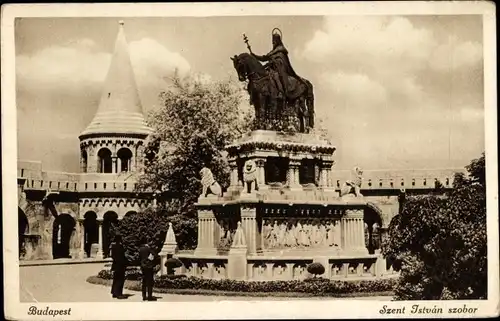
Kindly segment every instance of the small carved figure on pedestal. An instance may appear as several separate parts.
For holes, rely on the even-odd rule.
[[[215,179],[210,169],[209,169],[205,167],[200,170],[201,181],[202,185],[202,192],[201,197],[206,197],[209,195],[222,196],[222,191],[221,187],[217,181]]]
[[[361,197],[363,196],[360,191],[362,182],[362,176],[363,172],[359,167],[355,167],[353,171],[354,177],[352,180],[349,180],[344,183],[341,189],[340,194],[341,197],[349,195],[353,195],[356,197]]]
[[[254,160],[247,160],[244,165],[243,173],[243,177],[245,188],[245,192],[249,194],[253,192],[258,190],[257,175],[257,168],[256,164]]]

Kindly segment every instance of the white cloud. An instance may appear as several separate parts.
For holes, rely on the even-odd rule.
[[[47,169],[78,171],[78,135],[90,122],[97,107],[100,94],[111,60],[111,53],[101,51],[93,40],[87,39],[77,39],[64,43],[50,46],[29,55],[17,55],[16,60],[16,68],[18,92],[17,101],[19,112],[18,123],[19,129],[19,157],[42,160]],[[165,88],[165,77],[172,76],[175,69],[181,74],[189,73],[190,69],[188,61],[179,54],[172,52],[153,39],[144,38],[129,44],[130,55],[145,112],[157,105],[159,92]]]
[[[185,75],[190,72],[191,67],[188,61],[183,56],[176,52],[172,52],[155,40],[148,38],[144,38],[138,41],[130,42],[129,47],[132,64],[136,75],[137,82],[144,86],[158,84],[158,82],[163,83],[165,77],[172,76],[176,69],[180,76]]]
[[[476,42],[464,41],[457,37],[440,36],[427,25],[419,28],[409,19],[402,17],[356,17],[345,16],[341,17],[325,17],[321,30],[317,30],[298,55],[303,61],[318,69],[321,76],[316,82],[318,101],[318,116],[322,117],[337,147],[340,167],[349,168],[354,162],[366,167],[377,167],[383,163],[404,167],[409,164],[403,159],[419,159],[431,166],[443,166],[461,157],[471,159],[480,153],[483,145],[482,102],[476,97],[481,97],[482,84],[474,73],[482,60],[482,45]],[[461,154],[456,142],[458,138],[470,146],[468,155]],[[460,136],[463,131],[470,133],[465,137]]]
[[[404,59],[405,64],[401,66],[405,69],[412,69],[421,67],[435,45],[431,32],[424,29],[416,29],[406,18],[356,17],[345,17],[329,17],[325,19],[323,30],[317,31],[311,40],[305,45],[304,56],[318,63],[327,63],[347,69],[358,68],[362,66],[369,69],[381,69],[389,67]]]
[[[469,68],[481,62],[482,58],[482,46],[476,42],[461,42],[455,37],[450,37],[447,42],[443,43],[436,47],[430,59],[430,66],[437,71],[446,72],[456,70]]]
[[[365,74],[337,72],[336,73],[324,74],[322,78],[324,79],[333,90],[334,94],[338,97],[341,96],[349,100],[350,104],[355,104],[361,106],[366,106],[366,104],[378,105],[386,102],[387,97],[387,93],[385,89],[382,85]]]
[[[67,90],[80,88],[80,87],[97,83],[102,82],[106,74],[110,61],[110,54],[101,52],[93,52],[89,46],[88,42],[84,48],[79,42],[69,46],[52,46],[43,49],[30,56],[26,55],[21,55],[16,58],[16,62],[17,84],[22,87],[28,87],[31,89],[40,89],[41,91],[49,89]]]
[[[45,48],[31,55],[19,55],[16,60],[16,69],[19,85],[23,87],[27,86],[31,89],[35,88],[47,90],[79,90],[82,86],[99,85],[104,81],[111,59],[111,53],[97,51],[95,43],[89,39],[78,39],[62,45],[56,45]],[[129,47],[130,55],[138,86],[146,86],[162,84],[165,77],[172,75],[176,68],[181,75],[190,72],[190,63],[178,53],[172,52],[155,40],[148,38],[144,38],[138,41],[130,42]]]

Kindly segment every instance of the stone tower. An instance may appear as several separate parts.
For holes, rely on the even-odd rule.
[[[141,172],[144,162],[144,141],[152,131],[146,124],[131,62],[124,30],[124,23],[120,20],[114,51],[109,69],[104,84],[98,108],[94,118],[83,132],[79,135],[80,143],[81,186],[79,192],[79,217],[85,227],[85,251],[89,253],[94,252],[90,247],[97,247],[97,258],[109,256],[109,244],[111,243],[110,230],[114,224],[128,214],[141,211],[149,205],[151,201],[144,193],[136,193],[137,174]]]
[[[130,58],[124,30],[124,22],[120,21],[118,34],[116,39],[114,52],[104,85],[98,109],[96,114],[91,122],[79,136],[81,153],[80,159],[81,163],[81,172],[86,173],[115,174],[126,173],[131,173],[139,171],[143,163],[143,143],[151,130],[146,124]]]

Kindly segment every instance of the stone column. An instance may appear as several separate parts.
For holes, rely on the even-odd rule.
[[[268,187],[267,186],[265,183],[265,159],[261,158],[262,159],[257,159],[255,160],[257,167],[257,181],[259,190],[264,190]]]
[[[81,232],[80,236],[81,240],[80,245],[78,256],[78,257],[82,259],[85,258],[86,253],[85,252],[85,243],[86,239],[85,234],[85,229],[83,225],[83,221],[79,220],[78,223]]]
[[[103,254],[102,232],[103,233],[102,225],[102,221],[98,220],[97,222],[98,232],[98,249],[96,257],[98,259],[103,259],[104,255]]]
[[[214,263],[212,262],[207,262],[207,278],[212,279],[214,278]]]
[[[298,160],[293,160],[291,159],[289,163],[289,169],[288,167],[289,172],[288,174],[289,182],[289,186],[291,190],[298,190],[301,188],[299,178],[299,170],[301,162]]]
[[[132,156],[130,160],[129,161],[129,172],[134,172],[136,168],[135,169],[136,165],[136,157],[135,153],[132,153]]]
[[[274,263],[266,263],[266,267],[265,274],[266,280],[270,281],[273,280],[273,273]]]
[[[93,173],[97,172],[97,161],[98,161],[96,153],[95,148],[93,145],[89,145],[87,148],[87,172],[89,173]]]
[[[241,213],[242,227],[245,234],[245,238],[249,255],[253,255],[257,253],[257,251],[261,250],[260,246],[260,242],[256,242],[259,236],[258,233],[256,217],[256,204],[243,204],[241,207]]]
[[[350,252],[354,252],[362,254],[368,254],[368,249],[366,248],[364,234],[364,220],[363,222],[364,213],[362,209],[349,209],[341,220],[342,232],[342,247],[344,251]]]
[[[117,173],[117,158],[116,156],[112,156],[112,173]]]
[[[332,169],[333,161],[323,161],[322,166],[322,170],[324,174],[324,183],[323,190],[331,192],[335,191],[336,186],[334,186],[332,175]]]
[[[75,227],[70,239],[70,254],[73,260],[74,259],[78,259],[82,258],[80,251],[81,251],[81,245],[83,241],[82,237],[80,220],[79,222],[78,218],[76,221]]]
[[[217,252],[217,246],[215,238],[215,230],[216,220],[214,215],[211,209],[199,208],[198,211],[198,244],[194,254],[209,255],[215,255]]]
[[[230,182],[230,186],[232,189],[236,189],[239,186],[238,181],[238,169],[236,161],[230,161],[229,164],[231,171]]]

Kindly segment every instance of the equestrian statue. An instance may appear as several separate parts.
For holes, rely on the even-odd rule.
[[[308,133],[314,126],[314,96],[312,84],[307,80],[297,75],[290,63],[288,52],[283,43],[281,30],[274,28],[272,32],[272,42],[273,48],[268,54],[261,56],[253,53],[247,37],[243,35],[245,42],[250,53],[242,53],[231,58],[238,75],[240,82],[248,81],[247,90],[250,96],[250,103],[254,106],[258,129],[281,130],[285,122],[291,124],[295,131]],[[266,62],[265,66],[260,62]]]

